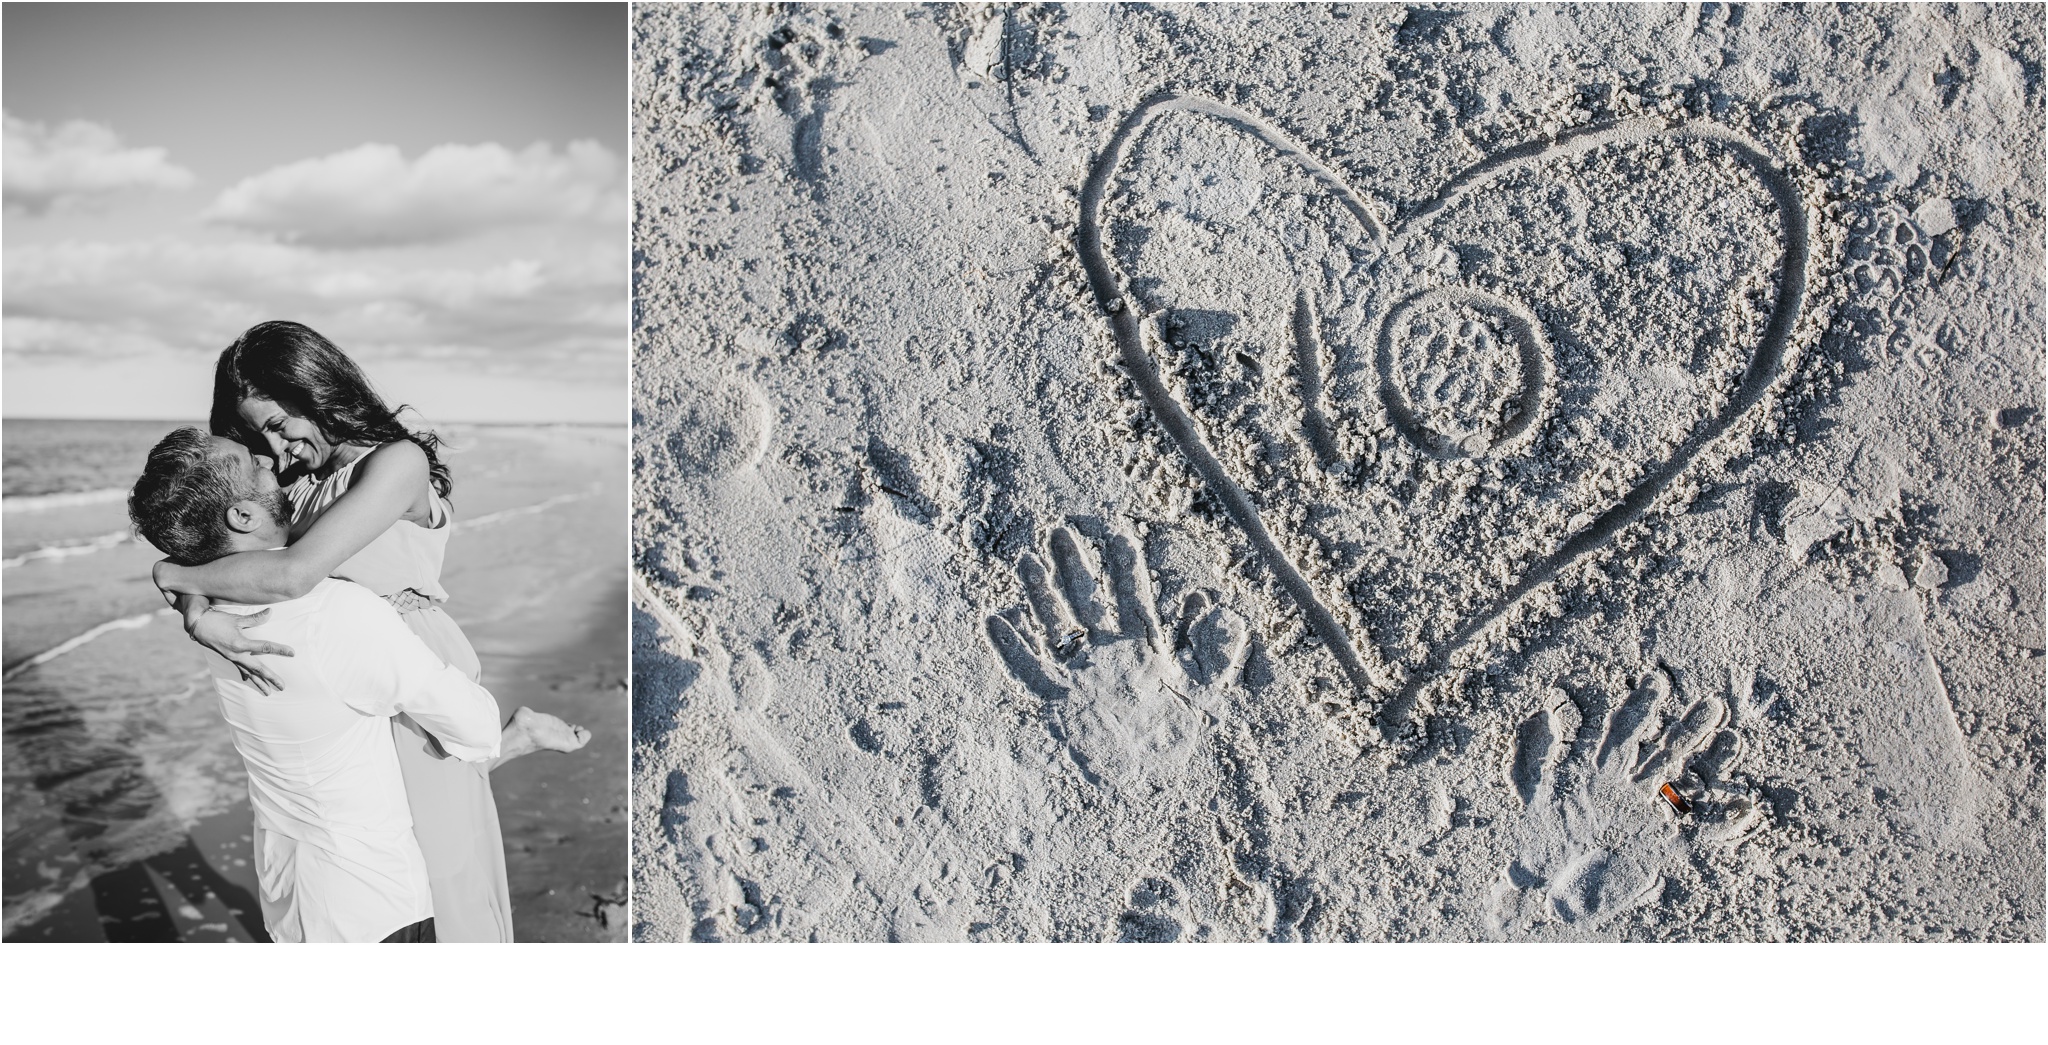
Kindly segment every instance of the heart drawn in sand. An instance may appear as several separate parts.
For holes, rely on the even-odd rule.
[[[1124,364],[1154,416],[1305,616],[1389,736],[1405,727],[1419,694],[1476,636],[1644,513],[1704,450],[1761,401],[1776,377],[1805,293],[1809,222],[1797,188],[1763,146],[1719,125],[1643,120],[1579,129],[1493,154],[1385,224],[1338,172],[1261,118],[1210,98],[1165,93],[1147,100],[1123,121],[1084,183],[1078,248],[1093,292],[1110,320]]]

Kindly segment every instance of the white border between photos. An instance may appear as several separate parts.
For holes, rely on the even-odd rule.
[[[274,949],[11,944],[0,949],[0,972],[13,1040],[109,1040],[133,1034],[353,1042],[447,1037],[576,1042],[625,1037],[686,1040],[1086,1041],[1111,1039],[1257,1042],[1306,1033],[1348,1040],[1417,1035],[1425,1039],[1582,1040],[1607,1036],[1792,1041],[2007,1038],[2039,1022],[2039,985],[2048,969],[2043,945],[1505,945],[1468,944],[1146,947],[1023,945],[538,945],[449,951],[323,947]]]

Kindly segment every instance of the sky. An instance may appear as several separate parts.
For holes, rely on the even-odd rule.
[[[0,223],[1,414],[10,417],[181,419],[205,416],[214,358],[244,329],[266,319],[293,319],[317,329],[359,362],[388,401],[413,404],[427,422],[625,422],[627,377],[627,30],[624,4],[6,4],[0,11],[0,108],[5,108],[4,223]]]

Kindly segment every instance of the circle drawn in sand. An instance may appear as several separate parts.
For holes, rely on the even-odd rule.
[[[661,375],[647,382],[642,389],[643,402],[636,423],[648,436],[646,451],[661,456],[680,478],[720,479],[758,463],[765,450],[770,423],[767,404],[759,389],[744,378]]]
[[[1534,318],[1521,308],[1485,292],[1441,288],[1417,294],[1395,306],[1382,327],[1377,355],[1381,396],[1397,430],[1422,451],[1441,458],[1482,455],[1512,442],[1529,430],[1538,415],[1549,381],[1549,349]]]

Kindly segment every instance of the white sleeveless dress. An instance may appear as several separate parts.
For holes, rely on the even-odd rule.
[[[430,735],[401,713],[391,723],[417,840],[425,857],[432,893],[436,935],[441,942],[512,942],[513,932],[502,836],[486,767],[447,757]],[[465,635],[440,606],[448,597],[439,580],[453,515],[444,499],[434,495],[430,527],[400,520],[337,568],[332,575],[359,583],[392,603],[406,623],[444,661],[480,681],[480,662]],[[349,489],[354,467],[369,455],[365,453],[322,479],[304,477],[286,489],[293,505],[292,534],[294,540]]]

